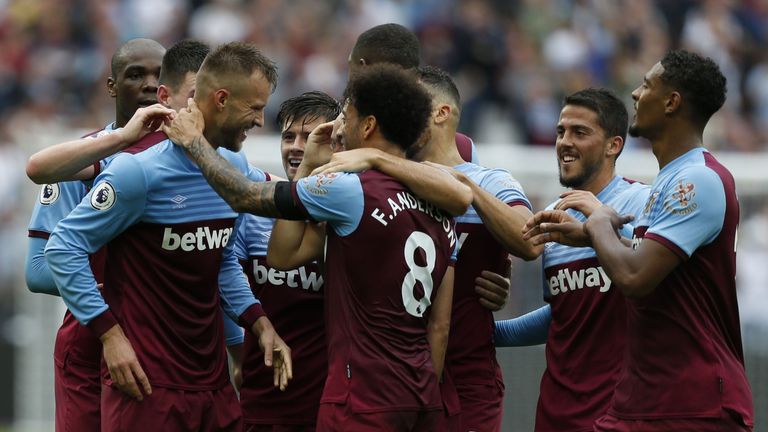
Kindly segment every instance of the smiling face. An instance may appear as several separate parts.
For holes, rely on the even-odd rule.
[[[667,88],[661,79],[664,69],[661,63],[656,63],[644,77],[642,84],[632,92],[632,97],[635,102],[634,106],[635,112],[629,130],[630,136],[641,137],[652,139],[656,135],[655,130],[663,123],[665,116],[665,108],[667,92]]]
[[[264,110],[270,96],[272,88],[269,82],[260,71],[254,71],[248,79],[243,82],[232,83],[229,90],[218,90],[226,92],[224,105],[221,112],[217,115],[221,120],[217,122],[218,128],[216,132],[217,141],[223,147],[236,152],[240,150],[249,130],[255,126],[259,127],[263,126],[264,118]]]
[[[281,154],[284,168],[289,181],[293,179],[300,164],[303,159],[305,146],[309,135],[314,128],[327,121],[324,117],[317,117],[310,121],[306,121],[306,117],[296,119],[290,119],[282,126],[281,139]]]
[[[558,161],[560,183],[564,186],[579,189],[583,189],[605,170],[612,170],[612,166],[608,164],[607,153],[611,138],[605,136],[604,131],[598,122],[597,113],[585,107],[576,105],[566,105],[561,112],[557,128],[556,150]]]

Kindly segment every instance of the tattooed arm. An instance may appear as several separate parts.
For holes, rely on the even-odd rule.
[[[289,182],[253,182],[216,151],[203,135],[204,123],[202,113],[190,98],[187,109],[182,109],[169,125],[161,127],[175,145],[182,146],[200,168],[207,181],[218,194],[237,212],[246,212],[268,217],[294,219],[304,219],[304,214],[299,215],[290,195]]]

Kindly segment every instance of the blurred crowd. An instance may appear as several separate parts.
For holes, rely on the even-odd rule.
[[[113,108],[104,88],[111,54],[120,43],[132,37],[149,37],[167,45],[188,36],[214,44],[235,40],[255,41],[279,65],[281,80],[271,105],[306,90],[316,89],[340,96],[346,80],[346,62],[351,45],[360,32],[383,22],[400,22],[416,31],[422,42],[422,61],[450,71],[459,83],[464,101],[462,129],[480,142],[509,142],[534,145],[551,145],[562,96],[585,86],[605,85],[620,92],[631,109],[630,93],[647,70],[670,48],[685,47],[708,55],[719,63],[729,80],[728,102],[707,131],[709,148],[750,152],[768,150],[768,0],[273,0],[0,0],[0,115],[16,129],[41,124],[47,127],[100,127],[111,119]]]

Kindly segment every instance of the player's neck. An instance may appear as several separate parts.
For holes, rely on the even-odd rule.
[[[597,174],[582,185],[573,189],[587,191],[596,196],[608,186],[615,176],[615,165],[608,169],[602,169]]]
[[[679,124],[669,128],[659,135],[659,137],[651,141],[653,152],[658,161],[659,169],[662,169],[671,162],[682,155],[695,148],[703,146],[703,130],[688,124]]]
[[[442,131],[434,132],[429,143],[423,152],[422,160],[432,162],[451,167],[458,165],[464,162],[459,153],[456,147],[455,140],[455,132],[441,130]]]
[[[384,137],[379,137],[367,141],[364,147],[375,148],[383,152],[399,157],[405,157],[405,152],[402,147],[383,138]]]

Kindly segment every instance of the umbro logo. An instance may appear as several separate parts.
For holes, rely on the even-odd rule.
[[[177,195],[170,199],[170,200],[175,204],[173,208],[181,208],[186,207],[182,204],[187,200],[187,197],[181,195]]]

